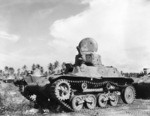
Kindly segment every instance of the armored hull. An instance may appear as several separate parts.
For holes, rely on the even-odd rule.
[[[134,103],[133,102],[135,98],[135,90],[132,85],[133,81],[131,78],[127,78],[122,76],[120,72],[115,68],[111,66],[104,66],[101,62],[100,55],[95,54],[98,46],[94,39],[88,38],[86,38],[81,41],[77,47],[79,54],[76,56],[75,60],[75,64],[73,68],[73,71],[67,74],[63,75],[59,75],[53,76],[49,78],[50,84],[49,88],[50,98],[55,100],[56,101],[61,105],[66,108],[73,111],[79,111],[84,107],[90,109],[94,109],[97,105],[100,107],[105,107],[109,104],[113,106],[117,106],[119,99],[120,96],[124,102],[128,104]]]

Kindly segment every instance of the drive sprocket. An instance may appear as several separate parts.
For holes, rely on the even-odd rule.
[[[71,88],[71,87],[68,81],[64,79],[59,79],[61,80],[57,80],[55,83],[54,90],[55,95],[57,98],[58,99],[62,101],[63,100],[68,100],[70,98]]]

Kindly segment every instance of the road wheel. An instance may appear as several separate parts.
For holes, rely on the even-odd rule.
[[[72,107],[74,110],[75,111],[80,111],[83,107],[83,101],[81,97],[79,96],[74,96],[71,103],[72,103]]]
[[[110,101],[110,105],[113,106],[117,106],[119,99],[118,95],[116,93],[112,93],[111,96]]]
[[[86,99],[86,105],[88,109],[94,109],[96,106],[96,101],[97,101],[95,96],[93,95],[88,95]]]
[[[123,88],[122,97],[123,101],[127,104],[132,104],[135,98],[135,90],[133,86],[127,86],[124,90]]]
[[[99,94],[98,97],[98,106],[103,108],[107,106],[108,100],[106,98],[105,94]]]

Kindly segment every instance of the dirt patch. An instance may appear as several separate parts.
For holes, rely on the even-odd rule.
[[[103,108],[98,108],[98,107],[94,110],[90,110],[86,109],[81,111],[82,112],[78,112],[62,113],[53,113],[45,115],[47,116],[150,116],[150,100],[148,100],[136,99],[134,103],[130,105],[126,104],[118,104],[118,106],[116,107],[111,107],[105,108],[101,109]]]
[[[16,113],[20,112],[20,113],[24,112],[25,108],[28,108],[26,107],[29,103],[29,101],[21,95],[19,91],[18,92],[18,88],[13,85],[15,84],[9,83],[0,82],[0,115],[7,115],[9,116],[10,114],[13,115],[11,114],[18,112]]]

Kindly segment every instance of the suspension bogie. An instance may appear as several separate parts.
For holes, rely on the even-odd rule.
[[[118,96],[117,92],[112,92],[114,93],[103,93],[93,94],[79,95],[75,95],[72,100],[71,103],[72,104],[72,108],[76,111],[78,111],[79,109],[81,110],[84,106],[84,108],[93,109],[97,106],[102,108],[107,107],[107,106],[109,102],[111,106],[117,106],[119,99],[119,94]]]

